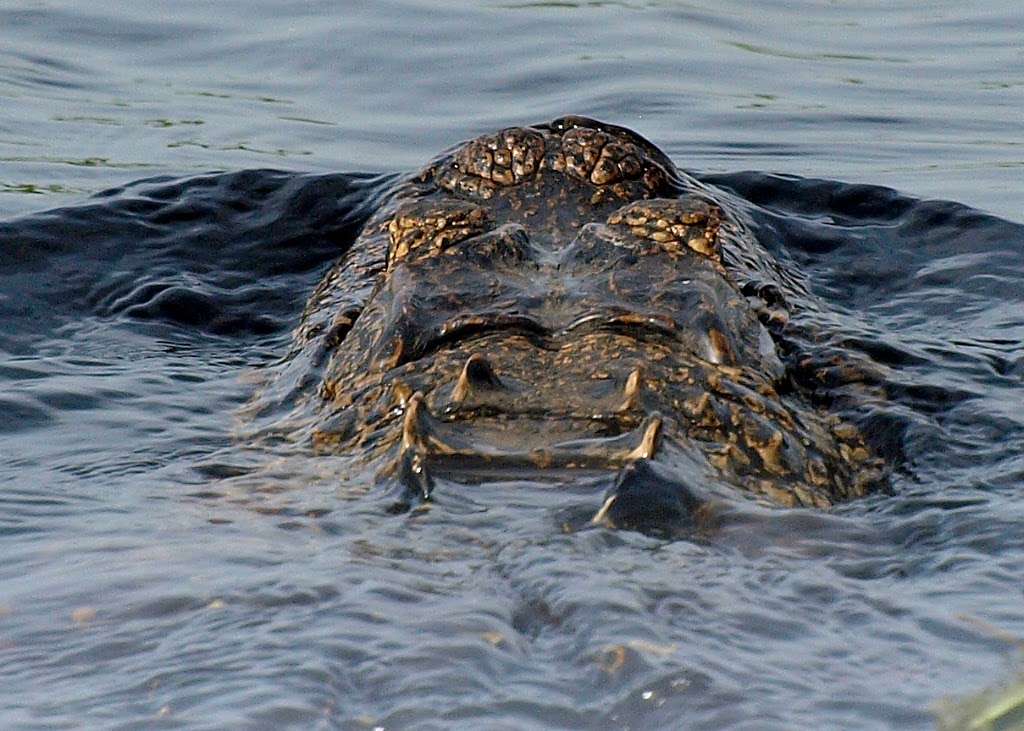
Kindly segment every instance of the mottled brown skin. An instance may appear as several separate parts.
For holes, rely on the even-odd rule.
[[[665,155],[633,132],[582,118],[566,118],[547,125],[509,129],[471,141],[410,179],[370,222],[348,256],[328,276],[312,298],[298,341],[319,343],[326,358],[315,441],[322,450],[355,455],[427,496],[430,470],[586,468],[608,470],[671,453],[696,455],[719,480],[783,505],[823,507],[868,493],[881,477],[880,465],[856,427],[812,405],[807,395],[792,387],[771,335],[723,259],[722,236],[737,229],[700,185],[680,174]]]

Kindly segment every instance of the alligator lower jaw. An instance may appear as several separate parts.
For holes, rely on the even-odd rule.
[[[524,418],[488,424],[486,420],[443,421],[430,413],[421,394],[417,392],[406,400],[400,449],[396,461],[382,472],[382,476],[393,473],[408,491],[423,499],[428,499],[432,488],[432,471],[455,474],[497,470],[604,470],[620,468],[638,460],[653,458],[658,448],[663,419],[657,413],[648,415],[636,427],[613,436],[578,436],[582,430],[573,429],[560,435],[555,421]]]
[[[399,513],[431,498],[435,475],[465,483],[542,476],[542,481],[560,480],[568,473],[597,472],[615,474],[604,500],[585,524],[614,528],[624,528],[666,538],[691,529],[706,528],[713,518],[711,508],[691,486],[655,466],[653,460],[659,450],[662,434],[662,416],[651,412],[632,428],[609,436],[577,436],[588,433],[578,419],[539,419],[521,415],[497,420],[441,420],[430,413],[422,394],[417,392],[406,400],[398,458],[385,470],[400,483],[404,494],[390,509]],[[576,437],[560,439],[558,435]]]
[[[488,429],[482,421],[442,421],[430,413],[421,394],[417,393],[408,398],[403,419],[401,452],[410,451],[436,461],[491,464],[506,466],[533,466],[539,469],[558,467],[616,467],[640,458],[651,458],[656,451],[662,423],[661,417],[656,414],[649,415],[635,428],[614,436],[595,436],[556,441],[558,437],[550,420],[519,419],[505,423],[514,425],[511,430]]]

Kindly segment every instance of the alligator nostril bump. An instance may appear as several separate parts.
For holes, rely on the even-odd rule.
[[[479,389],[500,388],[503,384],[496,374],[490,362],[483,356],[479,354],[474,354],[469,357],[464,365],[452,394],[452,403],[463,403],[473,391]]]
[[[496,374],[490,362],[484,357],[478,354],[473,354],[466,362],[463,369],[463,373],[468,381],[473,385],[496,387],[502,385]]]

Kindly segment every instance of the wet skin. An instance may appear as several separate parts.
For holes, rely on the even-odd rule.
[[[812,405],[809,397],[793,387],[761,312],[749,302],[722,256],[722,237],[732,222],[709,194],[679,172],[655,146],[628,130],[573,116],[535,127],[509,129],[474,140],[435,162],[400,188],[393,202],[370,220],[351,252],[319,285],[298,334],[300,343],[318,343],[325,356],[316,442],[322,450],[352,454],[404,485],[408,496],[429,499],[434,471],[588,469],[621,471],[619,494],[641,501],[643,492],[627,478],[651,473],[636,466],[647,459],[670,465],[672,454],[699,460],[714,479],[782,505],[823,507],[865,494],[880,482],[881,467],[857,428]],[[595,516],[608,524],[629,523],[614,492]]]

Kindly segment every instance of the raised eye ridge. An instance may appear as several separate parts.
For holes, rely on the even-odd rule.
[[[400,207],[386,226],[390,239],[388,262],[389,269],[399,262],[412,258],[424,258],[436,255],[458,242],[485,232],[493,228],[493,222],[489,213],[477,204],[468,202],[450,201],[440,206],[435,202],[414,201]]]
[[[718,236],[721,220],[721,212],[718,207],[699,199],[652,199],[631,203],[616,210],[607,218],[607,225],[626,232],[636,239],[653,242],[661,249],[673,254],[681,254],[692,251],[721,265],[721,254]]]

